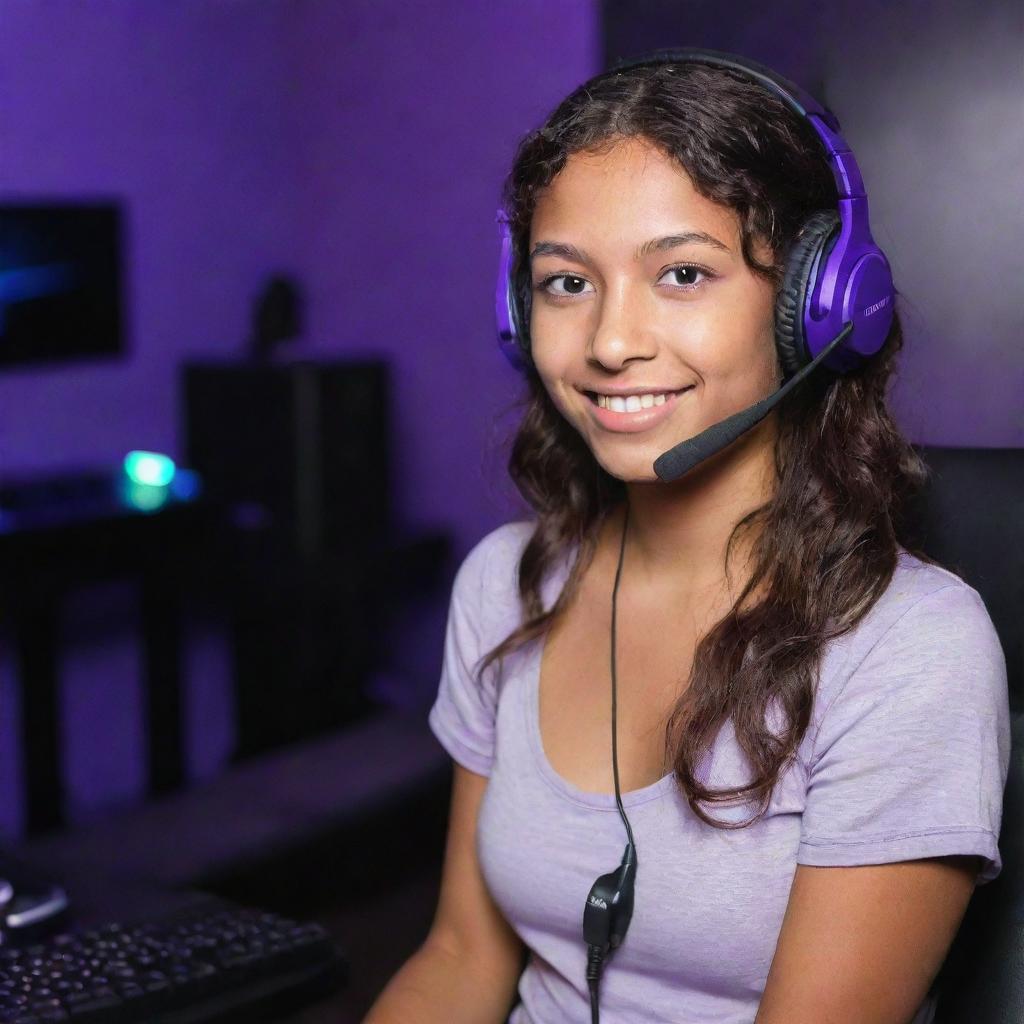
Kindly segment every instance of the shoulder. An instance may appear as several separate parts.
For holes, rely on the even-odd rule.
[[[457,762],[479,775],[490,775],[495,747],[500,667],[481,670],[481,660],[510,634],[519,623],[517,576],[518,560],[534,529],[531,522],[510,522],[494,530],[479,540],[462,560],[453,584],[446,630],[443,663],[437,698],[428,718],[434,734]]]
[[[534,524],[529,521],[508,522],[491,531],[475,544],[464,558],[455,576],[451,598],[452,613],[464,617],[488,645],[492,646],[507,635],[521,616],[518,582],[518,567],[521,555],[534,531]]]
[[[831,666],[831,679],[822,678],[826,701],[843,689],[864,696],[873,688],[900,689],[904,697],[912,690],[933,701],[954,688],[965,697],[972,687],[996,691],[1005,689],[1005,658],[988,610],[977,590],[947,568],[923,561],[901,548],[897,566],[889,585],[853,631],[841,639]]]
[[[969,636],[979,639],[992,639],[995,634],[986,606],[978,591],[953,572],[939,565],[923,561],[901,547],[896,568],[888,586],[861,624],[863,633],[862,642],[873,646],[910,633],[923,643],[927,641],[941,642],[943,638],[953,636],[961,638]]]
[[[516,593],[518,566],[522,553],[534,531],[535,524],[527,519],[503,524],[487,534],[474,545],[463,560],[456,575],[454,591],[458,594],[486,594],[491,597]]]
[[[945,637],[987,639],[994,637],[994,630],[983,600],[974,588],[948,569],[923,560],[901,549],[890,584],[863,618],[854,632],[859,653],[865,654],[873,647],[909,636],[918,638],[923,644],[929,641],[941,642]]]
[[[519,565],[524,551],[535,532],[536,524],[532,519],[506,523],[484,536],[467,554],[457,573],[452,593],[452,609],[472,621],[474,628],[492,647],[509,635],[523,621],[524,609],[519,586]],[[553,555],[544,569],[538,595],[544,607],[549,608],[554,604],[571,571],[578,549],[574,544]]]

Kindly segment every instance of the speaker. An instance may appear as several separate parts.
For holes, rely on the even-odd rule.
[[[388,364],[380,360],[276,364],[194,362],[183,367],[183,386],[186,462],[199,473],[208,497],[234,507],[235,515],[267,530],[277,551],[305,560],[339,554],[388,535],[392,520],[390,469],[390,381]]]
[[[186,460],[200,475],[206,497],[221,509],[224,530],[215,565],[208,567],[213,586],[228,602],[234,669],[236,726],[235,761],[331,730],[365,712],[367,674],[379,656],[380,610],[370,587],[381,552],[391,543],[389,371],[381,360],[314,363],[189,363],[182,370]]]

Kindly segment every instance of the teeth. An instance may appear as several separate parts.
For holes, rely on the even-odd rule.
[[[668,397],[676,392],[653,395],[648,393],[642,396],[633,395],[624,397],[597,394],[597,403],[599,407],[622,413],[638,411],[655,406],[663,405]]]

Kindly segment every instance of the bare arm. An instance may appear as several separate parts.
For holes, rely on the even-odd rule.
[[[488,780],[455,763],[450,816],[438,906],[432,926],[422,946],[395,975],[375,1002],[363,1024],[485,1024],[504,1024],[511,1007],[523,962],[523,945],[492,900],[484,883],[476,853],[475,837],[479,808]]]
[[[862,867],[812,867],[798,864],[781,932],[755,1024],[904,1024],[909,1021],[927,993],[950,948],[972,894],[979,865],[976,857],[953,856]]]

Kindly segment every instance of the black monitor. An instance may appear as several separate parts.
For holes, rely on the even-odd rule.
[[[121,211],[116,203],[27,203],[0,201],[0,368],[120,356],[124,351],[121,258]]]

